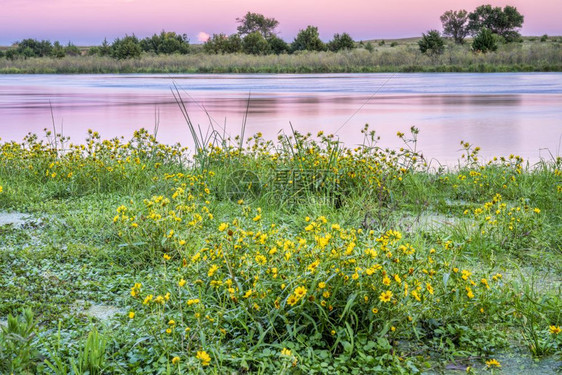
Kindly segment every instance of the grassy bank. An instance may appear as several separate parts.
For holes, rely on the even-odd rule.
[[[30,215],[23,225],[0,225],[0,319],[8,321],[0,336],[0,373],[88,374],[213,373],[332,374],[440,372],[450,368],[475,373],[523,368],[530,373],[559,370],[562,351],[561,317],[562,158],[553,158],[531,166],[516,155],[481,165],[477,147],[464,143],[459,169],[430,171],[415,149],[416,128],[408,135],[398,134],[405,146],[399,150],[379,149],[374,134],[365,129],[365,144],[348,150],[324,134],[281,136],[275,144],[255,135],[243,144],[222,139],[190,156],[181,147],[160,145],[146,131],[138,131],[130,141],[104,140],[94,131],[84,145],[74,146],[61,138],[42,141],[32,135],[21,142],[0,145],[0,209]],[[528,363],[515,362],[509,357],[530,358]]]
[[[18,60],[0,59],[0,73],[179,73],[316,73],[355,72],[479,72],[562,71],[562,37],[551,37],[545,43],[532,38],[525,38],[524,42],[501,45],[497,51],[485,54],[472,52],[468,43],[462,46],[449,44],[443,54],[438,56],[428,56],[420,52],[415,39],[379,42],[375,43],[375,48],[371,53],[363,48],[335,53],[327,52],[258,56],[241,54],[225,55],[210,55],[200,52],[187,55],[156,56],[144,55],[140,59],[116,60],[109,57],[87,56],[66,57],[61,59],[45,58],[33,58]]]

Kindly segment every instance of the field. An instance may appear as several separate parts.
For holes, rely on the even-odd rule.
[[[562,250],[562,158],[555,155],[532,166],[516,155],[484,162],[479,159],[479,147],[461,141],[458,168],[450,169],[428,165],[416,148],[417,129],[398,135],[405,145],[396,151],[378,148],[376,135],[365,127],[363,145],[350,150],[322,132],[314,135],[292,134],[267,142],[258,133],[247,139],[201,139],[194,133],[197,150],[160,144],[146,130],[137,131],[130,140],[105,140],[93,130],[80,145],[49,132],[44,139],[31,134],[20,143],[6,142],[0,145],[0,319],[0,373],[31,374],[121,374],[250,373],[275,374],[451,373],[551,373],[561,370],[562,346],[561,254]]]
[[[154,55],[144,54],[138,59],[117,60],[109,57],[89,56],[78,56],[56,59],[47,57],[10,60],[5,58],[0,58],[0,73],[10,74],[25,73],[219,73],[322,73],[349,72],[497,72],[562,71],[562,37],[549,37],[543,42],[540,37],[525,37],[522,42],[500,45],[497,51],[484,54],[471,51],[469,41],[463,45],[456,45],[449,40],[443,54],[435,56],[421,54],[417,43],[420,38],[369,41],[350,51],[332,52],[308,52],[291,54],[258,56],[242,54],[214,55],[203,53],[200,45],[192,46],[192,53],[185,55]],[[368,42],[373,46],[372,52],[366,49]]]

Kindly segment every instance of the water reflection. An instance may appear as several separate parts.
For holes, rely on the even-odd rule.
[[[461,139],[482,147],[484,156],[519,154],[533,161],[539,160],[539,148],[549,148],[555,155],[559,150],[559,140],[562,135],[562,74],[545,74],[401,75],[390,81],[388,75],[242,75],[128,76],[7,76],[0,81],[0,137],[4,140],[20,140],[28,132],[41,133],[43,128],[52,128],[51,107],[54,114],[56,127],[77,142],[84,139],[88,128],[97,129],[103,137],[130,136],[133,130],[142,127],[154,129],[155,114],[159,113],[159,128],[158,137],[161,142],[191,144],[186,124],[170,91],[173,81],[180,86],[183,99],[193,122],[202,126],[204,131],[210,123],[220,132],[233,137],[238,134],[248,107],[246,135],[261,131],[267,139],[275,139],[280,131],[289,132],[290,122],[298,131],[315,133],[319,130],[337,134],[340,140],[350,146],[363,142],[360,130],[366,123],[381,136],[381,147],[401,147],[401,142],[396,136],[397,131],[406,132],[413,125],[420,129],[419,146],[426,156],[450,164],[458,159]]]

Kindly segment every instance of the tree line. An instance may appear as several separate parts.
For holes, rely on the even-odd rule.
[[[437,30],[430,30],[426,34],[422,34],[422,39],[418,42],[421,52],[429,54],[440,54],[444,51],[445,43],[443,36],[450,37],[458,44],[464,44],[466,39],[469,35],[473,37],[471,46],[472,50],[485,53],[489,51],[496,51],[499,43],[509,43],[522,41],[521,36],[517,29],[521,28],[524,21],[524,16],[514,6],[506,5],[503,9],[500,7],[492,7],[490,4],[477,7],[474,11],[469,13],[465,10],[450,10],[445,12],[440,18],[443,28],[443,35]]]
[[[278,37],[276,32],[279,22],[274,18],[269,18],[257,13],[247,12],[243,17],[235,19],[238,24],[236,33],[230,35],[222,34],[213,34],[203,45],[203,51],[209,54],[243,53],[257,55],[294,53],[300,51],[331,51],[336,52],[355,48],[357,44],[348,33],[336,33],[330,41],[325,43],[320,39],[317,27],[310,25],[300,30],[292,42],[288,43]],[[468,35],[473,37],[471,46],[474,51],[488,52],[496,50],[499,43],[509,43],[521,40],[521,36],[517,30],[523,25],[524,18],[515,7],[507,5],[503,8],[489,5],[481,5],[470,13],[463,9],[446,11],[440,18],[443,26],[443,34],[436,30],[430,30],[423,34],[418,44],[422,53],[434,55],[443,53],[445,48],[445,37],[451,37],[455,43],[464,44]],[[88,49],[87,55],[108,56],[118,59],[139,58],[143,52],[156,55],[167,54],[186,54],[192,52],[187,35],[163,31],[143,39],[137,38],[134,34],[119,38],[110,43],[105,39],[102,44]],[[57,41],[52,44],[47,40],[24,39],[5,52],[0,51],[0,57],[4,56],[10,59],[36,57],[48,57],[61,58],[68,55],[81,55],[80,49],[71,43],[65,46]],[[369,42],[364,46],[368,51],[372,51],[374,46]]]
[[[300,31],[292,43],[288,43],[277,36],[276,29],[280,23],[275,19],[266,17],[257,13],[248,12],[244,17],[235,19],[239,24],[237,28],[237,33],[231,35],[219,34],[214,34],[203,44],[203,50],[208,54],[243,53],[257,55],[292,53],[299,51],[336,51],[355,48],[356,43],[348,33],[336,34],[330,42],[324,43],[319,36],[318,27],[310,26]],[[87,55],[109,56],[117,59],[138,58],[144,52],[157,55],[164,54],[186,54],[191,51],[189,40],[185,34],[163,31],[159,34],[140,39],[133,34],[115,39],[112,44],[105,39],[101,45],[88,48]],[[80,50],[72,44],[62,48],[58,41],[53,45],[48,41],[40,41],[33,39],[26,39],[15,43],[16,47],[10,49],[3,54],[9,59],[36,57],[61,57],[80,54]]]
[[[8,50],[4,52],[0,51],[0,57],[6,56],[6,58],[13,59],[20,57],[26,58],[33,57],[50,57],[61,58],[68,55],[71,56],[76,56],[82,54],[79,48],[70,42],[66,45],[62,45],[58,40],[53,43],[47,40],[25,39],[16,43],[16,47]]]

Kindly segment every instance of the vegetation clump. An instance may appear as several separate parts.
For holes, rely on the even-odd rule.
[[[427,34],[423,34],[421,39],[418,43],[421,52],[426,54],[439,55],[444,52],[445,46],[444,40],[440,35],[439,31],[435,30],[430,30]]]
[[[475,51],[484,52],[484,53],[492,51],[496,51],[498,47],[497,44],[497,40],[492,31],[485,27],[484,27],[478,33],[473,40],[472,45],[472,49]]]
[[[30,134],[23,142],[4,142],[0,147],[0,207],[48,218],[20,229],[2,225],[0,261],[0,317],[9,317],[0,334],[0,371],[10,373],[131,373],[260,372],[331,373],[335,372],[412,373],[430,370],[440,371],[451,365],[480,369],[510,366],[506,355],[514,345],[520,355],[539,359],[562,354],[561,301],[558,289],[562,204],[562,160],[559,156],[531,166],[514,154],[482,162],[478,148],[464,141],[458,168],[432,170],[415,143],[419,130],[396,134],[405,144],[399,149],[380,148],[376,134],[365,126],[363,144],[352,149],[342,146],[333,135],[283,134],[274,142],[257,134],[247,139],[222,139],[219,135],[197,140],[194,155],[179,145],[162,145],[145,130],[137,131],[131,139],[104,140],[92,130],[83,144],[70,144],[67,138],[49,132],[47,141]],[[118,314],[104,323],[77,308],[77,300],[116,305]]]

